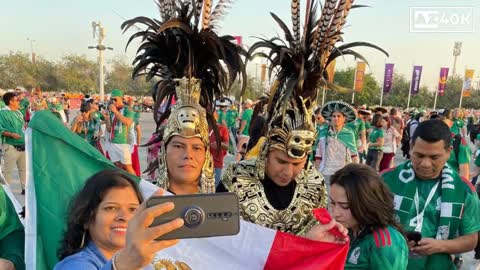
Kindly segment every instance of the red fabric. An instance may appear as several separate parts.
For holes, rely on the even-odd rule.
[[[29,109],[26,109],[25,112],[24,120],[27,124],[29,122],[31,118],[31,114]]]
[[[380,243],[377,231],[374,231],[373,233],[375,242],[377,247],[380,247]]]
[[[332,219],[327,209],[325,208],[318,208],[313,210],[313,213],[316,219],[322,224],[327,224],[331,222],[333,220]],[[338,230],[336,227],[333,228],[328,231],[337,237],[338,237],[343,239],[344,237]]]
[[[476,190],[473,184],[469,180],[462,176],[460,176],[460,177],[465,184],[470,188],[472,192],[476,193]]]
[[[340,270],[344,268],[349,248],[349,241],[345,244],[338,244],[315,241],[278,231],[276,235],[266,262],[264,269],[269,270],[287,269],[292,270]],[[329,223],[332,219],[328,211],[324,208],[313,209],[314,215],[319,222],[324,223]]]
[[[383,246],[387,245],[386,244],[386,240],[383,232],[380,228],[379,234],[381,238],[382,247]]]
[[[219,151],[216,150],[218,149],[213,149],[210,145],[210,152],[212,156],[214,163],[214,168],[223,168],[224,164],[224,158],[227,152],[227,151],[223,149]],[[229,143],[229,133],[228,129],[224,126],[217,123],[217,127],[219,131],[220,137],[220,141],[228,145]],[[211,129],[210,132],[209,138],[210,144],[216,143],[215,137],[215,133]]]
[[[96,147],[99,151],[101,154],[105,156],[106,153],[103,151],[103,148],[100,142],[100,141],[99,139],[96,143]]]
[[[141,172],[139,158],[138,149],[138,145],[134,145],[133,147],[133,151],[131,155],[132,163],[132,167],[134,170],[136,175],[140,177],[141,176]]]
[[[286,269],[293,270],[337,270],[344,269],[346,259],[349,247],[349,243],[343,244],[337,244],[314,241],[279,231],[277,232],[265,265],[263,269],[270,270]]]
[[[390,166],[391,162],[395,155],[394,153],[383,153],[383,155],[382,159],[380,163],[379,170],[381,172],[385,170],[390,168]]]
[[[388,246],[391,246],[391,239],[390,234],[387,228],[383,228],[383,232],[384,230],[386,237],[387,235],[387,242]]]
[[[114,115],[111,127],[110,136],[111,141],[113,141],[114,137],[115,129],[115,127],[117,123],[117,117],[115,116]]]

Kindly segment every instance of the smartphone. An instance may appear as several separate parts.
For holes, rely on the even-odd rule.
[[[147,202],[147,208],[167,202],[172,202],[176,205],[173,210],[154,219],[150,227],[157,226],[171,221],[177,218],[182,218],[184,221],[184,226],[160,237],[155,240],[159,240],[197,238],[232,235],[238,234],[240,227],[240,218],[238,196],[234,193],[218,193],[216,194],[200,194],[150,197]]]
[[[416,246],[417,244],[418,246],[418,242],[422,239],[422,236],[420,232],[414,231],[410,231],[406,233],[406,238],[407,236],[408,241],[414,241]]]

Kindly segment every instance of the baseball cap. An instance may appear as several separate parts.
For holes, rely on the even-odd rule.
[[[124,95],[122,91],[118,89],[114,89],[111,93],[111,97],[123,97],[123,95]]]
[[[441,117],[448,118],[449,116],[451,111],[448,109],[441,109],[438,111],[438,115],[443,116]]]

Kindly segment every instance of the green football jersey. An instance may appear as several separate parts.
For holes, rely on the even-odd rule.
[[[228,128],[232,128],[236,126],[236,122],[239,114],[238,115],[238,111],[231,109],[229,109],[226,114],[226,118],[227,126]]]
[[[383,138],[384,137],[384,133],[383,129],[379,128],[374,128],[370,134],[369,137],[369,142],[372,143],[376,143],[379,138]],[[383,150],[383,146],[369,146],[369,149],[372,149]]]
[[[112,129],[110,134],[112,141],[112,143],[119,144],[128,144],[128,134],[129,130],[128,129],[129,127],[122,123],[120,120],[116,119],[116,117],[111,111],[110,113],[110,122],[112,126]],[[131,110],[127,107],[124,107],[124,108],[120,110],[123,116],[127,118],[131,118],[133,122],[135,116],[135,112]]]
[[[452,150],[449,159],[447,162],[449,166],[456,170],[458,173],[459,169],[459,165],[462,164],[469,164],[472,154],[470,148],[467,143],[465,139],[462,138],[460,144],[459,143],[458,155],[458,157],[453,148]],[[452,135],[451,144],[452,146],[453,144],[453,137]]]
[[[394,270],[402,270],[406,269],[408,261],[408,248],[406,240],[401,233],[392,226],[388,226],[387,228],[379,228],[365,235],[362,235],[355,239],[351,242],[345,266],[345,269],[371,269]]]
[[[26,111],[28,108],[30,104],[30,102],[26,96],[25,98],[20,101],[20,105],[19,109],[22,113],[25,118],[26,112]]]
[[[354,130],[355,140],[358,141],[360,137],[360,132],[365,130],[365,123],[359,118],[358,118],[354,121],[346,124],[347,128],[348,126],[353,132]]]
[[[452,120],[453,123],[451,128],[452,133],[457,134],[461,134],[461,129],[465,126],[465,122],[461,119],[456,119],[458,118]]]
[[[241,135],[245,135],[248,136],[249,134],[249,129],[251,122],[252,115],[253,113],[253,109],[249,108],[250,109],[246,109],[242,114],[241,120],[244,121],[246,121],[246,124]]]

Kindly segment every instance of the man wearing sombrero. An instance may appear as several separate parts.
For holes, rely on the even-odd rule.
[[[331,126],[328,129],[324,129],[322,133],[316,150],[315,161],[317,169],[322,173],[328,188],[330,176],[349,163],[358,163],[358,152],[354,134],[352,130],[344,125],[346,124],[355,121],[356,117],[354,108],[345,102],[339,101],[332,101],[325,104],[322,108],[321,112],[324,118],[328,120]]]

